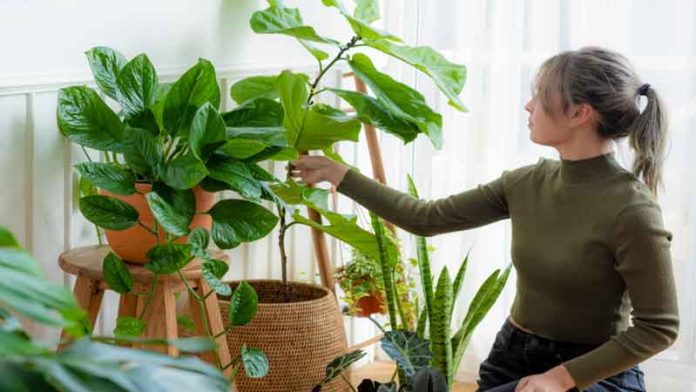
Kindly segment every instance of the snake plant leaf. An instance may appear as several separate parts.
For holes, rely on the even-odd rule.
[[[434,297],[433,308],[433,316],[431,320],[431,325],[430,336],[433,355],[432,367],[440,371],[447,381],[450,386],[454,376],[452,344],[450,338],[451,329],[452,289],[452,284],[449,273],[446,267],[444,267],[439,277]]]
[[[420,368],[428,365],[432,357],[429,347],[430,342],[424,339],[417,337],[415,333],[405,330],[393,330],[386,332],[380,340],[381,346],[390,358],[395,361],[401,370],[409,377],[413,376]]]
[[[112,197],[100,195],[91,195],[80,198],[79,205],[82,213],[86,219],[97,226],[112,230],[122,230],[127,229],[137,224],[139,216],[137,210],[130,205],[122,201]]]
[[[390,76],[379,71],[375,68],[370,58],[363,54],[358,53],[352,56],[349,64],[357,76],[365,82],[388,111],[401,118],[415,123],[420,131],[429,137],[435,148],[441,148],[442,142],[442,117],[428,106],[423,95],[409,86],[397,81]]]
[[[386,104],[368,95],[353,91],[330,88],[327,90],[331,91],[343,99],[355,109],[357,114],[357,119],[366,124],[370,124],[391,134],[403,140],[405,145],[415,139],[419,132],[418,125],[407,118],[401,118],[398,114],[393,112],[388,109]]]
[[[239,245],[240,243],[254,241],[264,237],[274,228],[278,221],[278,217],[259,204],[244,200],[229,199],[217,202],[209,212],[213,220],[212,231],[211,233],[213,241],[222,249],[230,249]]]
[[[130,271],[123,261],[112,252],[110,252],[104,259],[102,268],[104,277],[106,282],[111,289],[121,294],[125,294],[131,291],[133,287],[133,280]]]
[[[466,272],[469,260],[471,250],[470,248],[460,266],[454,281],[453,286],[453,301],[457,302],[456,301],[459,294],[461,290]]]
[[[376,258],[379,262],[381,267],[383,283],[391,329],[397,329],[396,307],[397,303],[395,297],[396,293],[394,281],[394,270],[395,266],[398,262],[398,255],[395,247],[390,239],[386,234],[386,229],[383,222],[377,215],[370,211],[369,213],[378,249],[378,257]]]
[[[247,348],[245,343],[240,350],[241,357],[244,367],[247,376],[251,378],[262,378],[266,376],[269,370],[269,362],[267,357],[264,352],[257,348]]]
[[[258,295],[252,286],[247,281],[242,281],[236,288],[230,300],[229,311],[229,318],[232,325],[237,326],[247,325],[251,321],[257,312],[258,304]]]
[[[416,236],[416,241],[417,259],[421,282],[425,300],[425,314],[427,314],[427,318],[432,322],[433,312],[433,298],[432,277],[429,253],[427,247],[427,241],[425,237],[420,236]],[[418,191],[412,178],[409,174],[407,178],[409,194],[410,193],[412,197],[419,198]],[[425,321],[422,324],[425,329]]]
[[[426,46],[411,47],[406,45],[396,44],[385,39],[379,38],[375,39],[367,38],[364,41],[366,45],[398,59],[411,65],[431,78],[435,84],[449,99],[449,104],[458,110],[463,111],[468,111],[458,96],[464,87],[467,75],[467,70],[464,65],[453,63],[449,61],[441,54],[430,47]]]
[[[170,134],[187,137],[189,133],[191,122],[197,110],[207,102],[211,104],[214,108],[218,108],[220,103],[220,92],[214,67],[209,61],[200,58],[197,63],[186,71],[171,87],[166,96],[163,111],[163,122],[165,127]]]
[[[128,119],[138,117],[149,111],[149,108],[154,104],[157,97],[158,87],[158,81],[155,69],[146,54],[140,54],[124,65],[117,75],[116,82],[116,98],[120,104],[124,115]],[[150,112],[153,122],[155,117]]]
[[[260,76],[253,76],[242,79],[234,83],[230,88],[230,94],[232,98],[236,103],[241,105],[252,99],[259,98],[266,98],[272,100],[278,97],[278,92],[275,86],[277,76],[275,75],[270,76],[266,75]]]
[[[58,94],[57,115],[57,122],[61,133],[73,142],[82,146],[104,151],[123,152],[123,139],[124,125],[117,116],[104,102],[93,89],[84,86],[75,86],[61,89]]]
[[[117,92],[116,79],[119,72],[127,62],[126,58],[118,51],[107,47],[95,47],[85,52],[88,62],[95,80],[100,89],[108,96],[113,99],[117,99],[116,96]]]
[[[115,194],[124,195],[130,195],[135,193],[135,177],[133,173],[122,165],[114,163],[92,162],[83,162],[74,166],[81,175],[89,180],[92,184]]]
[[[458,368],[460,364],[466,348],[474,330],[488,312],[499,297],[508,279],[513,264],[509,264],[501,274],[499,270],[494,271],[484,282],[477,292],[472,301],[466,315],[462,325],[452,338],[454,369]]]

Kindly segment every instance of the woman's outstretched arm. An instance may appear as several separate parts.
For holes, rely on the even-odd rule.
[[[491,182],[451,196],[431,201],[418,200],[407,193],[386,186],[340,163],[322,156],[304,156],[291,163],[293,176],[300,177],[306,182],[311,184],[327,180],[337,186],[337,190],[349,197],[384,219],[409,232],[423,236],[430,236],[443,233],[468,229],[480,226],[510,217],[504,191],[502,177]]]

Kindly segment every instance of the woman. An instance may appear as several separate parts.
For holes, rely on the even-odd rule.
[[[517,272],[517,290],[511,313],[498,334],[488,358],[479,367],[479,389],[483,391],[509,383],[516,392],[584,390],[597,391],[644,391],[643,373],[636,365],[670,346],[677,337],[679,321],[670,250],[672,234],[664,229],[660,209],[656,201],[667,131],[663,105],[656,91],[648,84],[642,83],[625,57],[610,50],[592,47],[557,54],[544,62],[537,75],[531,100],[527,104],[531,141],[558,149],[560,160],[539,159],[538,163],[504,172],[497,180],[446,198],[425,202],[383,185],[339,163],[320,156],[303,157],[293,162],[293,175],[313,184],[327,179],[342,192],[385,219],[410,232],[426,236],[477,227],[509,217],[512,225],[512,259]],[[614,157],[613,141],[628,136],[635,154],[632,173],[622,168]],[[643,110],[638,106],[640,97],[648,101]]]

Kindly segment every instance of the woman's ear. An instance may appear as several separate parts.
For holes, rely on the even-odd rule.
[[[580,104],[576,104],[571,106],[571,110],[570,123],[571,126],[581,126],[586,124],[592,122],[596,121],[596,111],[593,107],[585,103]]]

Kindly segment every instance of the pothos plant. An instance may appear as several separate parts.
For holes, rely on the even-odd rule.
[[[190,299],[202,303],[209,295],[232,295],[229,328],[248,323],[254,316],[258,299],[256,291],[244,281],[233,293],[229,285],[220,280],[229,268],[224,261],[216,259],[207,249],[211,239],[220,249],[229,249],[266,236],[277,223],[278,217],[259,203],[264,196],[269,197],[263,183],[274,178],[247,155],[245,148],[246,137],[226,128],[224,117],[228,114],[219,113],[220,93],[214,66],[203,58],[172,83],[160,83],[154,67],[146,55],[141,54],[129,60],[116,50],[97,46],[86,53],[97,85],[103,94],[120,106],[120,111],[116,114],[94,89],[86,86],[74,86],[61,89],[58,96],[57,119],[60,132],[83,149],[89,161],[75,165],[82,177],[85,194],[79,201],[80,209],[85,218],[104,230],[124,230],[139,225],[155,237],[156,243],[147,253],[148,262],[143,266],[156,275],[147,291],[142,312],[136,317],[119,317],[114,333],[118,337],[138,337],[146,327],[143,318],[161,274],[177,274],[186,286]],[[112,252],[103,261],[104,276],[111,289],[123,294],[133,291],[132,277],[123,260]],[[245,348],[230,364],[223,364],[215,351],[216,363],[222,368],[232,367],[238,370],[242,364],[251,377],[263,377],[268,369],[267,359],[260,350]],[[209,191],[233,190],[242,198],[219,200],[209,211],[197,211],[193,188],[200,187]],[[116,195],[143,195],[155,219],[153,227],[145,226],[134,207],[116,197],[99,194],[92,188],[98,188]],[[195,258],[202,259],[203,276],[212,289],[206,293],[199,293],[191,287],[181,271]],[[194,215],[207,214],[212,218],[212,229],[190,228]],[[102,159],[93,162],[86,148],[100,151]],[[203,315],[204,329],[211,338],[207,319]],[[140,188],[137,184],[149,184],[150,188]]]
[[[235,127],[233,134],[249,136],[243,146],[262,157],[282,161],[292,160],[311,151],[320,151],[337,160],[343,161],[332,147],[339,141],[357,141],[362,123],[371,124],[409,144],[420,134],[426,135],[437,149],[442,145],[442,117],[429,106],[421,93],[377,69],[364,49],[376,50],[404,62],[428,76],[449,99],[449,103],[458,110],[466,110],[459,97],[466,78],[466,67],[447,60],[438,52],[427,46],[409,47],[396,36],[370,25],[380,18],[377,0],[359,0],[352,13],[337,0],[323,0],[323,4],[336,10],[344,17],[354,36],[346,43],[321,35],[312,27],[303,22],[299,9],[286,7],[279,1],[269,1],[269,7],[252,14],[250,25],[253,31],[260,34],[282,34],[296,39],[317,61],[318,71],[315,77],[287,70],[275,75],[264,75],[245,78],[231,86],[231,97],[240,106],[223,117],[228,127]],[[333,212],[328,207],[326,190],[308,187],[295,183],[288,174],[284,182],[271,183],[270,188],[275,196],[280,223],[279,240],[283,282],[287,281],[287,257],[284,245],[285,232],[294,224],[307,225],[335,237],[375,259],[380,256],[373,234],[359,226],[356,217]],[[324,86],[324,78],[335,66],[346,65],[371,89],[371,94]],[[339,97],[355,109],[355,115],[348,115],[339,108],[319,102],[325,93]],[[326,222],[321,223],[305,216],[298,209],[301,204],[317,212]]]
[[[183,385],[193,385],[207,391],[229,391],[230,383],[219,370],[194,357],[171,358],[163,354],[117,346],[115,338],[95,336],[86,313],[80,308],[73,295],[61,285],[56,285],[45,278],[35,260],[22,248],[9,230],[0,226],[0,290],[0,391],[114,391],[135,392],[147,390],[170,391],[180,391]],[[65,344],[59,353],[49,349],[50,342],[40,341],[32,337],[23,327],[17,315],[44,326],[63,328],[74,340]],[[149,345],[174,344],[183,352],[200,352],[215,349],[212,340],[201,338],[182,338],[173,340],[161,339],[127,339],[134,342]]]
[[[446,266],[435,283],[432,276],[430,261],[430,249],[424,237],[416,236],[416,253],[424,305],[419,311],[418,323],[414,332],[404,321],[404,315],[400,308],[394,281],[396,266],[400,263],[398,255],[386,246],[390,239],[381,219],[370,213],[373,228],[380,253],[379,259],[390,324],[389,331],[371,318],[384,335],[380,340],[381,347],[398,366],[390,383],[381,384],[371,380],[364,380],[357,391],[375,391],[433,391],[442,392],[451,390],[454,377],[473,332],[497,300],[509,276],[511,264],[504,271],[496,270],[484,281],[471,301],[467,312],[458,329],[452,329],[455,302],[462,288],[469,259],[469,253],[463,260],[453,281]],[[315,392],[320,391],[322,386],[337,377],[344,377],[343,372],[365,355],[364,351],[358,350],[338,357],[327,366],[325,379],[315,387]],[[418,199],[418,193],[412,179],[408,176],[409,194]],[[399,383],[395,381],[397,374]]]

